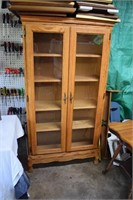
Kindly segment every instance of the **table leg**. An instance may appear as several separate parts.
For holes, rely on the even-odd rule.
[[[124,144],[120,143],[115,151],[113,156],[111,160],[104,171],[101,172],[104,174],[106,174],[110,169],[113,163],[113,162],[119,153],[123,145]]]
[[[128,197],[128,199],[132,199],[133,195],[133,183],[132,183],[130,191]]]

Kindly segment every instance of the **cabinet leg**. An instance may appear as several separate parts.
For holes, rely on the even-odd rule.
[[[100,154],[99,150],[96,154],[94,161],[94,163],[96,166],[99,162],[100,158]]]
[[[99,162],[99,156],[96,156],[93,162],[96,166]]]
[[[28,171],[31,172],[32,172],[33,169],[32,164],[33,166],[32,161],[32,160],[29,156],[28,161]]]
[[[94,164],[97,165],[99,163],[99,159],[96,157],[95,156]]]

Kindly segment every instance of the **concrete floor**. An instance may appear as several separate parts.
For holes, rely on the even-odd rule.
[[[57,199],[62,200],[78,200],[87,199],[85,200],[94,199],[127,199],[130,186],[130,182],[127,176],[120,167],[113,166],[111,170],[105,175],[102,174],[102,172],[105,168],[108,162],[107,160],[102,160],[98,165],[94,165],[92,159],[86,159],[84,160],[80,160],[63,163],[54,163],[42,165],[38,165],[34,166],[32,173],[28,173],[30,180],[30,187],[29,189],[30,199],[44,199],[53,200]],[[27,144],[25,136],[19,140],[19,158],[21,161],[25,170],[27,170],[27,153],[26,149]]]
[[[127,176],[120,167],[113,166],[113,168],[105,175],[102,174],[102,170],[104,170],[106,165],[107,165],[107,161],[104,160],[97,165],[94,165],[92,161],[89,160],[80,162],[69,162],[65,163],[48,165],[44,165],[38,168],[34,168],[32,173],[28,174],[29,175],[31,184],[29,189],[30,199],[59,199],[64,200],[98,199],[127,199],[130,184],[129,180]]]

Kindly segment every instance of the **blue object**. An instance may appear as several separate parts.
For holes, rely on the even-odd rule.
[[[24,172],[15,186],[15,195],[16,199],[28,199],[28,192],[27,194],[28,191],[28,187],[29,189],[30,183],[29,178],[25,172]]]
[[[110,108],[110,122],[120,122],[120,106],[117,102],[113,102],[112,100]]]

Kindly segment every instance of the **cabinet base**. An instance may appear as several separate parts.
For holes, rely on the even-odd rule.
[[[99,149],[94,149],[92,150],[80,151],[64,153],[49,154],[45,155],[29,155],[28,158],[28,169],[30,173],[32,170],[32,166],[35,164],[43,164],[53,162],[63,162],[72,160],[77,159],[93,158],[94,156],[95,160],[99,160],[100,157],[99,153]]]

